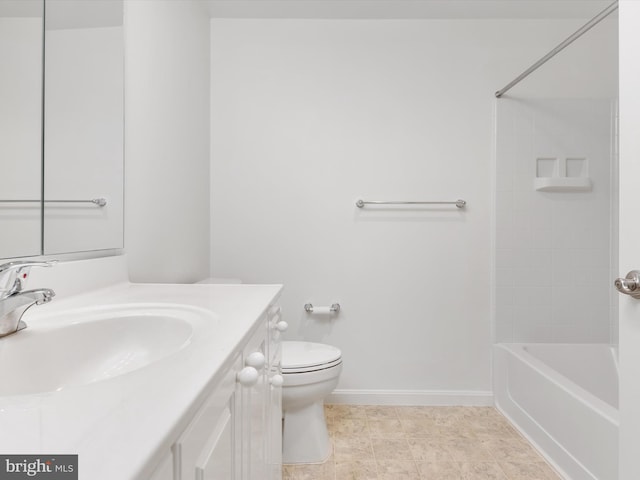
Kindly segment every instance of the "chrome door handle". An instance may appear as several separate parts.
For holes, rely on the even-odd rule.
[[[617,278],[614,283],[616,289],[620,292],[631,296],[637,299],[640,299],[640,271],[636,270],[632,270],[627,274],[625,278]]]

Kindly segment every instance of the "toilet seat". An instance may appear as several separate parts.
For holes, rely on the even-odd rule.
[[[283,374],[305,373],[322,370],[334,367],[342,363],[341,356],[341,352],[338,348],[328,345],[310,342],[292,341],[288,341],[282,343],[282,352],[281,369]]]

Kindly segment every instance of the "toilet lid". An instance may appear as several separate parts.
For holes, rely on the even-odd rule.
[[[338,348],[328,345],[318,343],[294,341],[286,341],[282,343],[282,354],[281,365],[283,373],[289,373],[313,370],[335,366],[341,362],[341,352]]]

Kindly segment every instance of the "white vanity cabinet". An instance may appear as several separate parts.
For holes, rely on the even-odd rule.
[[[237,473],[241,468],[241,459],[237,441],[236,426],[241,417],[241,409],[239,409],[239,397],[242,389],[238,387],[237,374],[241,366],[241,359],[237,356],[232,367],[227,372],[195,416],[186,429],[173,446],[173,466],[174,480],[209,480],[226,478],[232,480],[238,478]]]
[[[280,333],[274,326],[274,319],[279,322],[280,308],[271,306],[254,326],[246,342],[238,347],[236,355],[205,401],[173,444],[171,453],[157,468],[150,480],[281,480],[281,402]]]

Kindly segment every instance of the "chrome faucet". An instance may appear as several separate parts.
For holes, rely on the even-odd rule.
[[[28,277],[30,268],[35,266],[42,267],[52,267],[57,261],[18,261],[0,265],[0,337],[9,335],[23,329],[27,326],[21,319],[23,315],[31,306],[43,304],[49,302],[56,295],[53,290],[46,288],[30,290],[23,290],[24,284]]]

